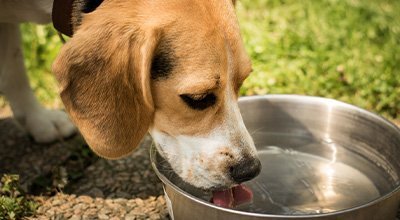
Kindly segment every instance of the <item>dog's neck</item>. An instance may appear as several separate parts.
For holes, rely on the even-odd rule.
[[[52,16],[53,24],[56,29],[63,34],[72,37],[74,33],[79,26],[82,20],[83,13],[89,13],[95,10],[104,0],[54,0],[53,7]]]

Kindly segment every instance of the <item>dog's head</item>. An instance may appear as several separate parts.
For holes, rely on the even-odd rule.
[[[259,173],[260,167],[253,141],[243,123],[237,103],[239,87],[251,71],[251,63],[246,53],[241,39],[232,1],[228,0],[144,1],[118,0],[104,1],[95,11],[83,15],[74,35],[64,46],[52,67],[61,86],[61,97],[69,114],[93,150],[98,154],[106,158],[118,158],[128,154],[135,148],[146,133],[150,131],[160,153],[171,165],[175,172],[187,182],[195,186],[207,189],[225,187],[251,179]]]

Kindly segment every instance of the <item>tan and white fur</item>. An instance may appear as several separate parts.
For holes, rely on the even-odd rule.
[[[174,171],[185,181],[199,188],[208,189],[226,188],[252,178],[260,172],[260,165],[253,142],[242,120],[237,103],[239,88],[251,71],[251,63],[245,51],[234,11],[234,3],[230,0],[150,0],[105,0],[97,9],[90,13],[82,14],[78,24],[74,24],[74,35],[63,47],[52,67],[60,86],[60,95],[71,118],[91,148],[101,156],[112,159],[119,158],[132,152],[146,133],[150,132],[160,153],[171,165]]]

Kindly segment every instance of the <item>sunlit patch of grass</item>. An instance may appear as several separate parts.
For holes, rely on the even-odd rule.
[[[241,95],[280,93],[291,93],[321,96],[334,98],[354,104],[380,113],[392,117],[400,117],[400,41],[400,1],[346,0],[297,1],[293,0],[241,0],[237,8],[245,44],[254,64],[254,72],[245,83],[241,91]]]
[[[51,71],[51,66],[62,44],[57,34],[51,25],[43,26],[44,25],[24,24],[20,26],[23,34],[23,41],[25,61],[25,65],[27,70],[31,85],[36,95],[43,104],[50,107],[62,107],[61,102],[57,93],[58,89],[56,81]]]

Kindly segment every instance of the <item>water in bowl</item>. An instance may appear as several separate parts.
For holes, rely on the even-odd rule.
[[[265,133],[261,135],[266,142],[277,144],[273,146],[259,143],[258,151],[262,166],[262,171],[258,177],[245,184],[253,190],[253,202],[235,208],[239,210],[258,213],[296,215],[326,213],[355,207],[369,202],[390,191],[396,183],[390,176],[390,167],[383,165],[385,161],[378,157],[376,153],[366,153],[365,145],[363,150],[356,147],[345,147],[327,138],[319,140],[305,136]]]
[[[398,177],[391,176],[392,170],[376,152],[368,152],[365,147],[359,148],[355,146],[348,147],[333,141],[328,138],[319,140],[307,136],[270,133],[258,133],[255,138],[257,149],[262,165],[262,170],[259,176],[245,184],[253,191],[253,201],[234,208],[238,210],[255,213],[286,215],[297,215],[327,213],[352,208],[369,202],[391,191],[394,185],[399,184],[394,180]],[[195,189],[184,183],[177,176],[169,175],[169,179],[179,187],[189,193],[210,202],[211,194]],[[256,137],[261,135],[261,139]]]
[[[346,164],[310,154],[300,152],[290,149],[273,146],[266,146],[259,150],[259,155],[262,162],[263,172],[255,179],[246,184],[253,190],[254,197],[252,203],[238,207],[237,209],[251,212],[277,214],[300,214],[323,213],[330,212],[356,206],[367,202],[379,197],[380,193],[372,180],[358,170]]]

